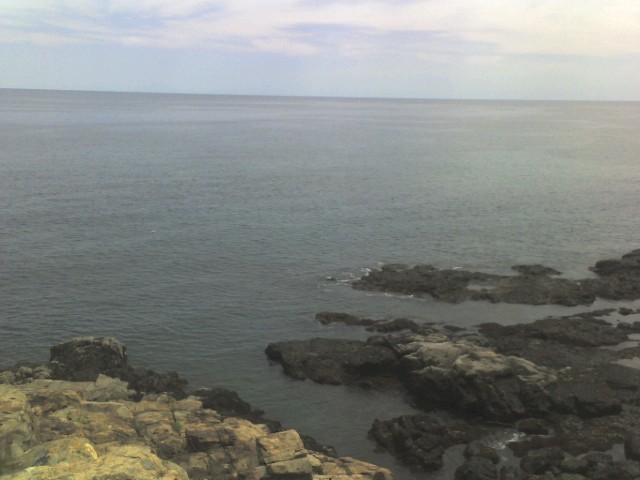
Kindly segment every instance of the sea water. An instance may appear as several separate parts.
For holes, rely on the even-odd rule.
[[[269,342],[316,337],[365,338],[367,333],[356,327],[317,324],[313,314],[326,309],[381,319],[403,316],[419,321],[471,326],[486,321],[513,323],[580,310],[561,307],[475,304],[448,305],[433,300],[353,291],[348,282],[385,263],[424,263],[506,274],[517,263],[543,263],[574,279],[589,275],[588,267],[599,259],[618,256],[640,246],[640,103],[511,102],[259,97],[0,90],[0,300],[0,364],[47,360],[50,345],[80,335],[115,336],[128,347],[132,365],[180,372],[195,387],[216,385],[231,388],[272,417],[337,447],[340,454],[359,457],[392,467],[400,479],[413,477],[365,438],[372,421],[415,412],[400,393],[321,385],[285,378],[279,366],[269,364],[263,352]]]

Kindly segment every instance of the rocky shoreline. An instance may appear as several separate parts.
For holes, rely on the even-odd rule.
[[[369,434],[374,441],[415,471],[434,471],[441,468],[446,448],[465,444],[466,462],[460,467],[455,479],[558,478],[636,478],[640,472],[640,370],[626,365],[640,358],[640,342],[631,338],[640,339],[640,322],[618,322],[617,326],[605,320],[615,310],[609,309],[562,317],[550,317],[527,324],[508,326],[484,324],[475,329],[452,329],[434,325],[425,325],[402,332],[371,336],[365,341],[330,339],[315,339],[271,343],[266,350],[267,357],[282,365],[286,374],[297,379],[308,379],[319,383],[358,385],[367,388],[384,388],[401,384],[412,402],[425,413],[374,421]],[[515,465],[502,462],[499,449],[485,440],[496,435],[509,438],[508,448],[520,459]],[[600,452],[623,446],[626,453],[625,460]],[[538,467],[539,457],[547,454],[560,459]],[[640,318],[638,310],[626,313],[628,319]],[[318,317],[326,322],[332,314],[324,312]],[[337,312],[336,321],[352,317]],[[351,320],[352,325],[369,324]]]
[[[591,269],[598,277],[576,280],[557,278],[561,272],[543,265],[518,265],[511,267],[519,275],[507,276],[467,271],[459,269],[438,269],[431,265],[419,265],[412,267],[399,264],[384,265],[380,270],[372,270],[366,275],[352,283],[352,288],[361,290],[391,292],[419,296],[429,296],[448,303],[456,303],[469,300],[535,305],[554,304],[567,306],[590,305],[598,298],[613,300],[634,300],[640,298],[640,248],[615,259],[598,261]]]
[[[393,418],[373,419],[368,438],[412,470],[427,475],[440,470],[453,450],[457,453],[455,480],[582,480],[630,480],[640,478],[640,310],[622,307],[544,318],[529,323],[506,326],[488,322],[474,327],[418,322],[404,318],[372,320],[341,312],[319,312],[315,319],[322,324],[341,323],[373,332],[366,341],[318,338],[270,343],[264,353],[291,378],[333,385],[350,385],[365,389],[391,389],[405,396],[421,413]],[[168,479],[279,480],[392,480],[390,470],[348,457],[338,457],[334,450],[270,419],[229,390],[218,387],[189,391],[187,381],[174,372],[162,373],[129,366],[126,347],[113,338],[80,337],[51,347],[50,361],[44,365],[20,365],[0,372],[0,480],[89,480]],[[508,303],[577,305],[590,304],[598,297],[615,300],[640,299],[640,249],[616,259],[597,262],[592,269],[599,277],[580,281],[555,278],[560,272],[540,265],[514,266],[519,275],[502,276],[456,270],[439,270],[429,266],[386,266],[353,283],[353,288],[430,296],[448,302],[479,300]]]
[[[464,451],[454,476],[456,480],[558,479],[568,480],[593,479],[629,480],[640,478],[640,310],[621,307],[541,319],[530,323],[507,326],[489,323],[466,329],[448,325],[420,324],[407,319],[373,320],[341,312],[320,312],[315,317],[321,324],[342,323],[378,333],[363,341],[320,338],[270,343],[265,352],[271,361],[281,364],[285,373],[293,378],[328,384],[347,384],[370,388],[403,387],[406,395],[424,413],[374,421],[368,436],[415,472],[434,472],[441,468],[446,451],[455,446]],[[589,305],[597,297],[626,300],[640,298],[640,250],[636,250],[617,260],[603,260],[592,268],[600,277],[578,281],[551,278],[560,272],[539,265],[514,267],[520,275],[506,277],[454,270],[442,271],[429,266],[386,266],[354,282],[353,288],[429,295],[445,301],[484,300],[531,304]]]
[[[51,350],[51,361],[45,365],[19,366],[0,372],[0,480],[136,480],[237,479],[260,480],[393,480],[390,470],[348,457],[338,457],[330,447],[323,446],[291,429],[285,429],[278,422],[264,418],[261,411],[254,409],[231,391],[221,388],[203,389],[187,392],[187,382],[175,373],[159,374],[150,370],[134,368],[128,365],[126,348],[114,338],[81,337],[56,345]]]

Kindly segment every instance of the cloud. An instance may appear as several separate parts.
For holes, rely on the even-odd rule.
[[[141,45],[169,48],[195,47],[223,51],[275,52],[295,56],[329,54],[351,57],[375,55],[381,51],[398,55],[423,54],[433,58],[452,59],[493,62],[496,57],[527,55],[553,55],[618,58],[631,55],[640,55],[640,3],[636,0],[590,0],[559,2],[555,0],[332,0],[180,0],[61,0],[54,2],[43,0],[0,0],[2,43],[32,43],[50,45],[65,43],[89,44]]]

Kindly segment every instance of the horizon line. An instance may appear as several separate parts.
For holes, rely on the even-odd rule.
[[[638,103],[640,100],[610,99],[550,99],[538,98],[534,99],[520,98],[467,98],[435,97],[369,96],[313,95],[279,94],[218,93],[201,92],[159,91],[131,90],[106,90],[84,89],[36,88],[14,87],[0,87],[0,92],[9,90],[22,91],[47,92],[86,93],[156,95],[199,96],[238,97],[267,98],[280,98],[328,100],[360,100],[401,101],[456,101],[479,102],[525,102],[590,103]]]

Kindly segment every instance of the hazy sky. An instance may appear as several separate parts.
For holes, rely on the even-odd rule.
[[[589,99],[640,100],[640,0],[0,0],[0,87],[245,94],[451,98]]]

